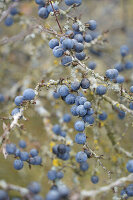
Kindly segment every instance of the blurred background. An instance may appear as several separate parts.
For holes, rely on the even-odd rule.
[[[14,24],[10,27],[6,27],[2,21],[0,27],[0,91],[5,97],[5,102],[0,104],[0,117],[9,117],[12,109],[14,108],[14,99],[16,95],[20,95],[24,89],[28,87],[33,88],[42,80],[47,81],[50,79],[55,79],[71,77],[70,68],[63,68],[60,63],[60,59],[55,59],[50,48],[48,48],[48,42],[53,36],[47,33],[33,30],[24,38],[18,37],[14,41],[10,40],[14,35],[18,35],[20,32],[27,31],[30,26],[38,23],[42,24],[46,27],[51,27],[55,30],[59,30],[54,17],[50,16],[47,20],[40,20],[37,14],[38,9],[34,1],[22,0],[18,5],[19,14],[14,17]],[[91,19],[97,20],[98,27],[95,34],[99,34],[108,30],[106,42],[87,49],[89,59],[97,63],[96,71],[103,75],[107,68],[113,68],[115,64],[121,60],[120,53],[120,46],[124,44],[128,45],[130,49],[130,54],[127,59],[132,61],[133,45],[133,0],[83,0],[82,4],[79,8],[75,8],[69,13],[71,16],[80,18],[84,23]],[[109,116],[105,126],[95,128],[91,127],[87,129],[88,141],[90,145],[99,155],[103,154],[106,159],[102,161],[106,168],[112,172],[112,179],[115,180],[120,177],[128,174],[125,168],[125,164],[128,159],[126,156],[115,151],[111,144],[112,138],[109,141],[108,137],[115,137],[116,141],[129,152],[133,151],[132,143],[133,139],[132,129],[128,125],[132,119],[130,117],[121,121],[117,119],[117,115],[112,111],[111,106],[102,104],[101,107],[106,110]],[[33,166],[30,170],[28,164],[20,171],[14,170],[13,165],[14,158],[10,156],[6,161],[1,152],[0,157],[0,179],[3,179],[10,183],[20,185],[26,187],[32,181],[39,181],[42,185],[42,195],[46,194],[51,184],[47,178],[47,172],[52,165],[52,161],[47,156],[42,154],[44,162],[42,167]],[[13,131],[9,141],[17,144],[20,138],[24,139],[28,145],[27,150],[36,147],[40,150],[40,145],[42,149],[46,147],[50,149],[51,136],[46,129],[46,124],[38,111],[32,104],[26,113],[27,121],[22,121],[24,127],[23,131],[17,128]],[[95,159],[89,160],[90,168],[88,171],[75,179],[75,175],[71,168],[66,171],[63,181],[71,188],[75,188],[75,184],[78,189],[95,189],[110,182],[107,173],[99,165]],[[46,108],[50,115],[50,120],[52,124],[58,123],[60,116],[58,112],[59,110],[63,113],[69,112],[70,107],[57,100],[56,102],[51,100],[51,93],[42,88],[39,99],[43,108]],[[100,180],[96,186],[91,183],[90,178],[93,173],[95,166]],[[123,74],[127,80],[125,87],[129,86],[129,80],[133,81],[133,71],[127,71]],[[113,192],[101,195],[98,199],[112,199]],[[65,18],[62,16],[58,16],[62,28],[65,23]],[[4,120],[0,120],[0,136],[3,132],[2,125]],[[60,7],[65,10],[67,8],[62,1]],[[81,149],[78,145],[74,144],[74,148],[76,151]],[[71,138],[74,138],[74,129],[70,134]],[[69,129],[73,128],[73,123],[68,125]],[[100,137],[96,137],[95,133],[99,133]],[[9,39],[7,43],[5,42],[7,37]],[[5,123],[9,124],[9,119]]]

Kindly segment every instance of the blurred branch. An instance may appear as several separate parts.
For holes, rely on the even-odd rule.
[[[16,35],[13,36],[9,38],[8,37],[4,38],[0,41],[0,45],[5,45],[5,44],[14,42],[22,40],[22,39],[31,33],[32,33],[32,31],[37,27],[32,26],[30,27],[26,30],[21,32]]]
[[[9,184],[3,180],[0,180],[0,188],[4,189],[5,190],[12,190],[17,191],[22,195],[20,196],[25,197],[30,200],[33,200],[32,196],[30,194],[28,189],[17,185]]]
[[[15,3],[10,4],[7,10],[2,12],[1,16],[0,17],[0,24],[8,15],[9,14],[10,14],[11,9],[17,6],[18,4],[18,2],[13,2]]]
[[[105,192],[110,192],[108,191],[114,188],[114,187],[123,185],[124,183],[128,181],[131,182],[133,181],[133,174],[128,175],[127,177],[123,177],[119,179],[118,179],[114,182],[113,182],[110,184],[106,186],[100,187],[100,188],[96,190],[92,190],[88,191],[84,190],[81,191],[81,196],[83,200],[85,197],[90,197],[94,198],[98,195]]]

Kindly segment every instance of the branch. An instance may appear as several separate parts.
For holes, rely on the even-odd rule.
[[[128,181],[131,182],[133,181],[133,174],[128,175],[127,177],[123,177],[119,179],[114,182],[113,182],[110,184],[106,186],[100,187],[99,189],[95,190],[86,191],[86,190],[81,191],[81,196],[83,200],[85,197],[93,197],[93,198],[102,193],[107,192],[113,188],[117,186],[121,186],[122,185],[126,182]]]
[[[9,8],[5,11],[3,11],[1,16],[0,19],[0,23],[7,17],[10,12],[12,8],[16,7],[18,4],[18,2],[13,2],[15,3],[10,4]]]
[[[11,184],[9,184],[3,180],[0,180],[0,188],[4,189],[5,190],[12,190],[17,191],[22,195],[20,196],[27,197],[29,196],[29,190],[26,188]],[[29,198],[27,199],[31,199],[33,198]]]

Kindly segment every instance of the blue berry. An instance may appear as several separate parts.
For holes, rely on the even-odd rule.
[[[56,173],[56,178],[61,179],[64,177],[64,173],[60,171]]]
[[[124,119],[126,114],[125,113],[124,111],[120,110],[118,114],[119,119]]]
[[[89,167],[88,163],[87,162],[84,162],[80,163],[80,170],[85,171],[87,171]]]
[[[94,70],[96,67],[96,63],[92,61],[91,60],[88,64],[88,67],[92,70]]]
[[[94,114],[94,110],[91,108],[87,111],[87,115],[89,115],[89,116]]]
[[[124,70],[124,67],[122,63],[116,63],[114,67],[117,71],[118,69],[118,72],[120,72]]]
[[[96,39],[99,35],[99,33],[97,32],[90,32],[90,34],[92,38],[92,40]]]
[[[61,185],[63,184],[59,185],[58,189],[61,200],[63,197],[63,199],[68,197],[70,192],[70,191],[67,186],[66,188],[66,185]],[[55,200],[55,199],[54,198],[54,200]]]
[[[67,123],[71,121],[71,115],[69,114],[64,114],[63,119],[63,121]]]
[[[92,30],[92,31],[96,29],[97,25],[96,21],[94,20],[89,20],[88,23],[89,25],[89,29]]]
[[[77,116],[78,115],[76,111],[77,107],[76,105],[75,105],[71,107],[71,112],[73,116]]]
[[[52,130],[56,135],[60,135],[61,129],[60,125],[57,124],[53,126]]]
[[[119,75],[118,77],[117,75],[116,81],[117,83],[122,84],[125,80],[125,78],[123,76]]]
[[[106,112],[103,111],[101,114],[99,114],[98,118],[103,121],[107,119],[107,115]]]
[[[133,93],[133,86],[130,87],[130,92]]]
[[[92,40],[92,36],[90,34],[86,34],[84,37],[84,39],[86,43],[90,43]]]
[[[65,4],[68,6],[70,6],[74,4],[74,0],[65,0]]]
[[[5,193],[5,191],[0,189],[0,200],[8,200],[8,195],[6,191]]]
[[[82,43],[84,40],[83,36],[81,34],[77,34],[74,36],[74,40],[75,39],[80,43]]]
[[[20,159],[23,161],[27,161],[29,159],[29,155],[28,152],[21,152],[20,155]]]
[[[7,17],[4,22],[7,27],[8,25],[8,27],[12,25],[14,22],[13,18],[11,17]]]
[[[59,200],[60,199],[60,195],[58,191],[56,190],[50,190],[46,196],[45,200]]]
[[[81,96],[77,96],[75,100],[75,103],[77,106],[80,105],[79,102],[79,98],[80,100]]]
[[[41,187],[39,183],[34,181],[35,182],[31,182],[28,187],[29,191],[34,194],[37,194],[41,191]]]
[[[26,148],[26,146],[27,146],[25,141],[24,140],[20,140],[19,143],[19,147],[22,148]]]
[[[36,162],[35,157],[30,157],[29,160],[29,164],[32,165],[36,165]]]
[[[58,148],[58,153],[62,154],[66,153],[67,150],[66,145],[62,144],[59,144],[57,148]]]
[[[78,23],[75,22],[72,26],[73,30],[75,31],[79,31],[79,27]]]
[[[15,152],[15,156],[18,157],[20,156],[21,151],[17,148]]]
[[[24,100],[33,100],[35,96],[35,91],[33,89],[29,88],[25,90],[24,89],[23,96]]]
[[[96,94],[100,95],[100,96],[105,94],[107,90],[107,88],[105,86],[101,85],[99,85],[96,89]]]
[[[80,82],[78,81],[73,81],[75,82],[71,83],[71,88],[74,92],[75,91],[79,90],[80,86]]]
[[[64,97],[68,95],[69,93],[69,88],[67,86],[63,85],[59,88],[59,90],[58,91],[60,95],[60,96]]]
[[[40,16],[43,20],[44,19],[48,18],[49,14],[49,13],[46,7],[41,7],[38,11],[39,18]]]
[[[128,46],[124,45],[123,44],[120,48],[120,53],[122,57],[125,57],[127,54],[128,56],[129,50]]]
[[[125,64],[125,69],[129,70],[133,68],[133,62],[129,61],[128,60]]]
[[[79,103],[80,105],[84,105],[84,104],[87,100],[88,99],[84,97],[80,97],[79,99]]]
[[[97,184],[99,181],[99,180],[98,176],[93,176],[91,177],[91,181],[93,184]]]
[[[23,168],[23,161],[19,160],[21,159],[17,159],[15,160],[14,161],[14,168],[17,170],[19,170]]]
[[[95,120],[93,116],[91,115],[92,116],[88,115],[85,115],[83,118],[83,120],[91,125],[93,124]]]
[[[84,131],[85,127],[85,125],[83,121],[76,121],[74,125],[75,130],[80,132]]]
[[[71,94],[68,94],[65,99],[65,102],[70,105],[74,104],[75,103],[75,99],[76,99],[75,95]]]
[[[60,96],[59,92],[55,91],[57,92],[53,92],[53,97],[56,99],[60,98]]]
[[[49,180],[54,181],[56,178],[56,174],[57,174],[56,170],[51,170],[49,171],[48,171],[47,175]]]
[[[14,7],[10,10],[10,14],[13,16],[19,13],[18,12],[18,11],[16,7]]]
[[[76,161],[79,163],[86,162],[87,158],[87,157],[86,153],[85,153],[81,151],[77,153],[76,156]]]
[[[84,89],[88,89],[90,86],[90,82],[87,78],[83,78],[81,82],[81,87]]]
[[[82,52],[84,49],[84,45],[81,43],[76,42],[74,46],[74,50],[78,53]]]
[[[128,171],[128,172],[133,173],[133,160],[129,160],[126,165],[126,167]]]
[[[45,4],[44,0],[35,0],[36,4],[45,6]]]
[[[84,52],[79,52],[81,53],[76,53],[75,55],[77,59],[81,61],[85,59],[86,55]]]
[[[6,152],[9,154],[15,154],[16,150],[16,145],[12,143],[8,144],[6,144]]]
[[[67,152],[63,154],[58,154],[60,153],[57,154],[58,158],[59,158],[65,161],[68,160],[69,160],[70,156],[68,152]]]
[[[20,106],[22,104],[23,100],[23,96],[17,96],[14,101],[17,106]]]
[[[114,79],[117,78],[118,74],[118,70],[116,69],[108,69],[106,72],[106,77],[110,79]]]
[[[0,101],[1,103],[5,101],[5,99],[3,95],[1,93],[0,96]]]
[[[56,39],[51,39],[49,42],[49,47],[52,49],[57,46],[59,46],[59,41]]]
[[[90,109],[91,107],[91,103],[89,101],[85,101],[87,102],[84,102],[84,108],[86,109]]]
[[[18,108],[14,108],[11,113],[12,117],[13,116],[19,113],[20,111],[20,109]]]
[[[75,142],[78,144],[85,144],[86,140],[86,135],[83,133],[79,133],[77,134],[76,134],[75,138]]]
[[[82,117],[86,115],[87,111],[84,107],[83,105],[79,105],[79,107],[78,105],[76,111],[78,115]]]
[[[38,155],[38,151],[35,149],[31,149],[30,151],[30,155],[33,157],[37,156]]]
[[[62,56],[61,63],[63,66],[69,66],[72,62],[72,57],[70,56],[64,56],[63,58]]]
[[[74,0],[74,4],[77,4],[78,6],[81,5],[82,1],[83,0]]]
[[[57,155],[58,151],[58,145],[57,143],[54,147],[53,145],[52,152]]]
[[[65,137],[66,137],[66,132],[65,131],[61,131],[60,136]]]
[[[129,107],[132,111],[133,109],[133,102],[130,102]]]
[[[63,48],[61,46],[58,46],[54,47],[53,51],[53,55],[58,58],[62,56],[63,56],[64,52]]]
[[[67,38],[65,39],[64,39],[62,43],[64,51],[65,50],[69,50],[73,48],[74,44],[72,39]]]
[[[42,158],[40,156],[36,156],[34,157],[35,161],[35,165],[41,165],[42,163]]]
[[[126,194],[127,192],[128,197],[132,197],[133,195],[133,184],[129,184],[126,189]]]
[[[60,39],[60,43],[62,44],[62,43],[66,37],[64,36],[63,35]]]
[[[120,194],[121,194],[122,198],[124,199],[128,199],[127,192],[126,194],[126,189],[123,189]]]

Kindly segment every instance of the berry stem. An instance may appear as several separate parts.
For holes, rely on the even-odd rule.
[[[49,2],[51,5],[54,12],[54,15],[57,23],[59,27],[61,33],[63,33],[61,26],[57,17],[56,12],[52,3],[51,0],[49,0]]]

